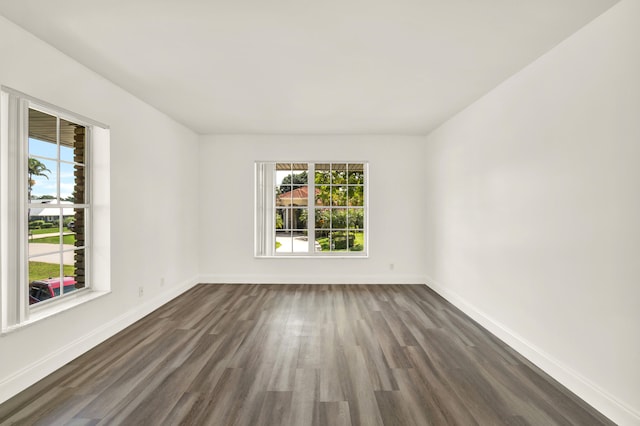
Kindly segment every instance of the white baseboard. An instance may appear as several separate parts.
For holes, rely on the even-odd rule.
[[[216,274],[206,274],[200,276],[200,282],[214,284],[275,284],[424,284],[426,281],[426,277],[422,275],[391,274],[387,275],[344,275],[316,274],[294,275],[277,275],[255,274],[250,275],[232,274],[214,275]]]
[[[530,342],[473,305],[465,299],[445,286],[426,276],[426,282],[429,287],[503,341],[508,345],[563,385],[597,410],[620,426],[640,426],[640,413],[636,410],[604,390],[594,383]]]
[[[66,364],[99,344],[150,313],[191,288],[199,282],[197,277],[181,283],[162,293],[131,310],[130,310],[97,328],[90,333],[81,337],[51,353],[47,354],[37,361],[6,378],[0,382],[0,404],[44,378]]]

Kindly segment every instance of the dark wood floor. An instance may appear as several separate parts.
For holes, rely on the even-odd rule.
[[[255,425],[541,425],[599,425],[612,423],[533,366],[424,285],[199,285],[0,406],[0,423],[6,424]]]

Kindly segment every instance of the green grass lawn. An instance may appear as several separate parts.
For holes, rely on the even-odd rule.
[[[60,242],[59,236],[52,236],[54,237],[34,238],[30,239],[28,242],[38,244],[36,243],[44,244],[42,243],[53,244],[59,244]],[[67,244],[74,245],[75,243],[75,234],[69,234],[63,236],[63,244]]]
[[[29,283],[35,280],[44,279],[52,277],[58,277],[60,272],[58,264],[54,264],[39,262],[29,261]],[[73,265],[64,265],[64,276],[73,276],[75,272]]]

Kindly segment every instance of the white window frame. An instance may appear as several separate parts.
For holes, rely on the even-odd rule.
[[[93,210],[92,195],[94,191],[92,146],[94,130],[108,138],[108,126],[37,99],[15,90],[2,86],[0,90],[0,291],[0,333],[11,332],[24,326],[109,292],[110,284],[102,280],[99,285],[94,285],[93,256]],[[29,305],[28,283],[28,221],[27,214],[30,204],[27,195],[28,166],[28,126],[29,108],[84,126],[86,139],[85,146],[85,203],[72,205],[50,204],[54,208],[80,207],[85,209],[85,288],[66,294],[61,289],[62,295],[33,305]],[[59,157],[56,164],[60,167]],[[56,174],[57,181],[60,174]]]
[[[254,195],[255,204],[254,211],[254,257],[259,258],[369,258],[369,252],[369,165],[368,161],[358,160],[331,160],[317,161],[280,160],[276,161],[256,161],[254,169],[255,180]],[[315,205],[315,164],[362,164],[364,171],[364,181],[363,185],[364,199],[362,208],[364,212],[364,249],[360,251],[315,251],[315,209],[319,207]],[[275,239],[276,235],[275,222],[276,203],[275,199],[276,175],[275,165],[279,163],[307,164],[308,185],[308,203],[307,232],[309,244],[308,252],[276,252],[275,245]]]

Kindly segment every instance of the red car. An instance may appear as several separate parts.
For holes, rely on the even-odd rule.
[[[60,278],[50,278],[41,280],[34,281],[29,284],[29,305],[37,303],[60,295]],[[74,277],[64,277],[64,294],[78,289],[75,287],[76,281]]]

